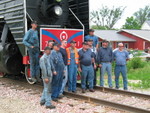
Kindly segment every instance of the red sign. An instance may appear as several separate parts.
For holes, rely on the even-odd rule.
[[[45,50],[44,49],[47,45],[49,40],[54,40],[59,43],[61,44],[61,40],[64,39],[66,39],[68,44],[67,46],[71,46],[70,45],[71,40],[75,40],[77,42],[76,45],[77,48],[81,48],[82,46],[82,45],[84,34],[83,30],[79,29],[61,29],[45,28],[41,28],[40,31],[40,36],[41,34],[40,39],[40,43],[41,41],[40,48],[41,50]]]

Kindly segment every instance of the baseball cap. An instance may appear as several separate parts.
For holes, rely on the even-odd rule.
[[[94,32],[94,29],[89,29],[89,32]]]
[[[51,50],[51,48],[49,47],[45,47],[44,50],[46,51],[47,50]]]
[[[58,44],[60,43],[54,42],[53,46],[55,46],[60,47],[62,45]]]
[[[85,41],[93,41],[93,39],[88,39]]]
[[[53,40],[49,40],[48,43],[51,42],[56,42]]]
[[[101,42],[104,43],[108,43],[109,41],[105,39]]]
[[[89,45],[85,42],[83,42],[82,45]]]
[[[30,23],[33,24],[38,24],[38,22],[34,20]]]
[[[69,43],[75,43],[77,42],[73,40]]]

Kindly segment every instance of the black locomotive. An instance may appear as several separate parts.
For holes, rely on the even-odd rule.
[[[40,27],[61,28],[72,28],[81,29],[84,27],[80,24],[83,23],[85,30],[86,31],[89,27],[89,1],[87,0],[0,0],[0,73],[1,75],[10,74],[18,74],[22,72],[25,72],[25,69],[26,65],[23,65],[23,56],[27,56],[27,50],[25,46],[23,45],[22,41],[25,33],[30,27],[31,21],[33,20],[37,20],[39,25],[39,29]],[[78,21],[80,20],[81,22]]]

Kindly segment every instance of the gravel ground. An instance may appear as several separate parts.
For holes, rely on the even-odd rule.
[[[6,85],[6,83],[2,83],[0,80],[0,103],[1,101],[0,108],[0,113],[123,113],[123,111],[116,110],[111,108],[98,105],[91,103],[87,103],[83,101],[79,100],[77,100],[65,97],[57,102],[59,103],[53,102],[51,103],[56,106],[56,109],[51,110],[39,105],[39,101],[40,99],[41,93],[38,93],[38,89],[37,91],[33,91],[32,89],[26,89],[17,85],[14,86]]]

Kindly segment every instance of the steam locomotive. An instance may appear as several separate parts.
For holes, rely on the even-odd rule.
[[[15,75],[22,73],[24,73],[29,83],[31,83],[28,79],[30,71],[29,68],[30,65],[23,62],[27,58],[28,58],[27,48],[23,45],[22,41],[25,33],[30,27],[31,21],[34,20],[38,21],[39,26],[39,30],[42,26],[42,28],[65,28],[82,29],[86,32],[87,29],[89,29],[89,1],[87,0],[0,0],[0,75],[3,76],[6,74],[10,74]]]

